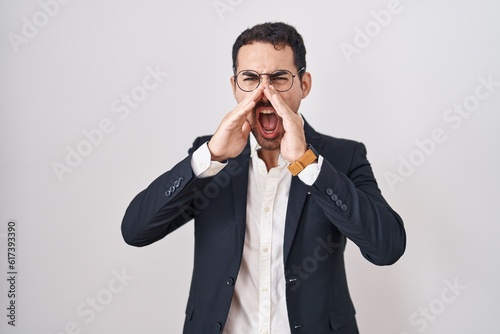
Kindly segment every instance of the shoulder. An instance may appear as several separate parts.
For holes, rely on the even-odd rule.
[[[359,147],[364,148],[364,144],[358,141],[351,139],[335,137],[333,136],[318,132],[313,128],[309,124],[306,120],[304,126],[306,134],[306,139],[317,149],[320,154],[323,151],[332,152],[336,152],[336,154],[348,154],[353,152]],[[318,147],[313,144],[317,143]]]
[[[361,142],[356,140],[336,137],[317,132],[309,126],[306,129],[306,136],[312,141],[310,142],[321,156],[332,164],[336,168],[340,171],[346,173],[356,166],[368,163],[366,149],[365,145]]]
[[[324,145],[328,147],[329,148],[334,148],[340,150],[345,150],[350,151],[354,150],[358,146],[363,146],[365,145],[361,142],[356,140],[344,138],[340,138],[327,135],[323,134],[319,134],[322,139],[323,139]]]

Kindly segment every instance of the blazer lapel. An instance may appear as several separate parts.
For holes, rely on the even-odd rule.
[[[284,263],[286,263],[296,232],[302,211],[308,194],[307,191],[307,186],[297,177],[292,177],[291,187],[290,189],[285,223],[284,248],[283,252],[284,258]]]
[[[289,194],[285,224],[284,247],[284,263],[286,263],[297,229],[300,219],[308,194],[308,186],[304,184],[297,176],[292,178],[291,186]],[[304,129],[307,143],[311,144],[319,153],[323,145],[323,141],[321,137],[304,119]]]
[[[244,238],[245,232],[247,198],[248,180],[250,153],[250,147],[249,142],[241,154],[235,158],[230,160],[229,163],[234,165],[227,167],[231,167],[231,171],[234,171],[235,175],[233,175],[231,185],[232,183],[232,189],[234,201],[235,219],[237,227],[238,238],[241,247],[241,251],[243,251]]]

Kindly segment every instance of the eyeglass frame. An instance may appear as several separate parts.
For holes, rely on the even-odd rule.
[[[306,69],[307,68],[303,67],[301,69],[297,71],[295,75],[290,71],[285,69],[279,69],[274,71],[270,73],[260,73],[256,72],[258,71],[245,69],[240,71],[234,75],[235,81],[239,89],[245,92],[251,92],[258,88],[260,85],[262,81],[262,75],[267,75],[268,77],[268,81],[272,86],[271,79],[271,75],[276,72],[284,71],[289,73],[292,77],[292,82],[289,88],[285,90],[279,90],[275,88],[278,92],[287,92],[293,87],[294,79],[298,74]],[[258,74],[259,78],[259,82],[255,88],[251,90],[246,90],[240,87],[240,86],[237,79],[239,74],[246,71],[251,72]],[[236,68],[233,68],[233,71],[236,72]]]

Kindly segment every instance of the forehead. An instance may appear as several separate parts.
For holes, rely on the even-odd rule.
[[[295,70],[293,51],[288,44],[284,47],[277,49],[270,43],[254,42],[251,44],[245,45],[240,48],[237,58],[237,70],[250,69],[260,72],[266,72],[273,71],[277,69],[286,69],[291,71]]]

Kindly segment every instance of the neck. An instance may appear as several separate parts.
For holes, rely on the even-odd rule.
[[[278,165],[278,159],[280,151],[279,149],[275,150],[270,150],[262,149],[262,148],[257,151],[259,158],[263,160],[266,166],[268,173],[271,168],[279,166]]]

